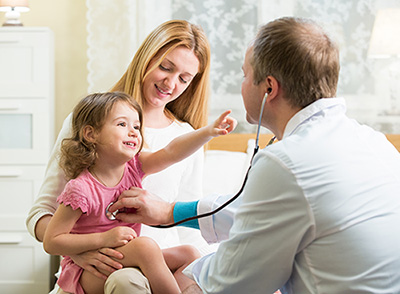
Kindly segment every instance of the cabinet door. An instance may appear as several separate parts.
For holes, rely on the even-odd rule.
[[[49,112],[49,107],[45,100],[37,99],[38,100],[28,99],[0,99],[0,164],[43,164],[47,162],[50,152],[50,148],[52,143],[51,136],[53,132],[53,127],[50,123],[51,120]]]
[[[44,251],[41,244],[35,240],[27,232],[9,233],[0,232],[0,254],[1,258],[0,269],[0,293],[15,294],[27,293],[34,294],[43,294],[49,292],[50,278],[50,257]]]
[[[53,67],[53,44],[51,30],[5,29],[0,29],[0,97],[9,98],[15,97],[22,98],[47,98],[53,96],[53,75],[54,71]]]
[[[0,232],[13,232],[18,231],[25,232],[26,230],[25,221],[29,211],[33,205],[35,198],[38,194],[43,178],[45,171],[45,166],[8,166],[0,165],[0,197],[2,205],[0,207]]]

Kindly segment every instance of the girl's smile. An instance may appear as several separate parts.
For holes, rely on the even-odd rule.
[[[112,160],[116,164],[124,163],[134,157],[139,150],[142,141],[142,137],[140,133],[140,122],[138,112],[127,104],[122,102],[117,102],[112,108],[106,118],[103,126],[96,136],[96,150],[99,157],[104,158],[111,162]]]
[[[136,148],[137,144],[137,143],[130,141],[125,142],[123,143],[129,147],[134,148]]]

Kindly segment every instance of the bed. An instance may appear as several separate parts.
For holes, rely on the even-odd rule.
[[[256,134],[238,134],[234,133],[225,136],[221,136],[217,137],[210,141],[208,145],[208,150],[219,150],[239,152],[246,152],[249,140],[256,138]],[[390,142],[394,145],[400,153],[400,134],[387,134],[386,136]],[[271,138],[272,138],[272,134],[260,134],[259,145],[262,146],[266,145]]]
[[[250,162],[254,149],[256,134],[234,134],[214,138],[208,145],[205,154],[204,179],[203,194],[208,195],[213,193],[224,194],[234,194],[239,190]],[[400,153],[400,134],[386,135],[388,139]],[[259,142],[260,148],[264,147],[272,137],[272,134],[261,134]]]

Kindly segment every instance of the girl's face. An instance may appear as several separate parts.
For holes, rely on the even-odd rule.
[[[143,85],[144,101],[144,109],[148,110],[156,108],[164,108],[167,103],[177,99],[190,84],[193,79],[198,72],[199,66],[199,61],[192,51],[184,47],[177,47],[168,54],[158,67],[149,74],[144,81]],[[150,69],[156,61],[155,58],[148,64]]]
[[[106,160],[115,163],[125,163],[134,157],[139,151],[142,141],[142,137],[140,133],[140,122],[138,112],[128,104],[123,102],[116,102],[106,118],[102,128],[96,135],[96,150],[100,160]]]

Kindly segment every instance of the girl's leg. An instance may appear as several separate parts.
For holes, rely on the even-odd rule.
[[[85,293],[86,294],[103,294],[104,292],[104,286],[105,280],[99,278],[95,276],[89,272],[85,270],[84,270],[79,281]]]
[[[178,285],[175,279],[165,261],[161,250],[155,241],[150,238],[144,237],[139,237],[134,239],[127,244],[116,249],[124,255],[123,259],[118,261],[125,267],[133,266],[139,267],[148,280],[153,294],[158,294],[181,293]]]
[[[189,286],[196,283],[187,277],[181,271],[193,261],[200,257],[200,253],[192,246],[186,245],[165,249],[161,251],[156,242],[149,238],[145,237],[138,237],[127,244],[117,249],[124,255],[124,259],[118,261],[122,263],[125,267],[139,267],[142,271],[149,281],[151,289],[153,294],[163,293],[179,293]],[[80,283],[86,294],[92,294],[103,293],[103,291],[105,281],[93,275],[87,271],[83,271],[80,281]]]
[[[125,268],[118,271],[119,273],[116,277],[123,280],[117,281],[115,280],[113,285],[109,286],[108,285],[109,292],[116,293],[151,293],[148,279],[144,277],[140,269],[133,268],[133,265],[129,268]],[[81,277],[79,282],[83,289],[86,294],[103,294],[107,288],[105,288],[106,281],[95,276],[88,271],[84,270]],[[110,274],[107,272],[99,271],[103,272],[105,275]],[[125,273],[121,275],[122,272],[125,271]],[[108,284],[110,279],[107,279]],[[113,289],[113,286],[117,289]]]
[[[181,290],[182,291],[191,285],[196,284],[193,280],[185,276],[182,272],[190,263],[197,259],[201,257],[200,253],[195,247],[188,245],[184,245],[166,249],[162,251],[165,260],[169,268],[173,273],[176,280]]]

